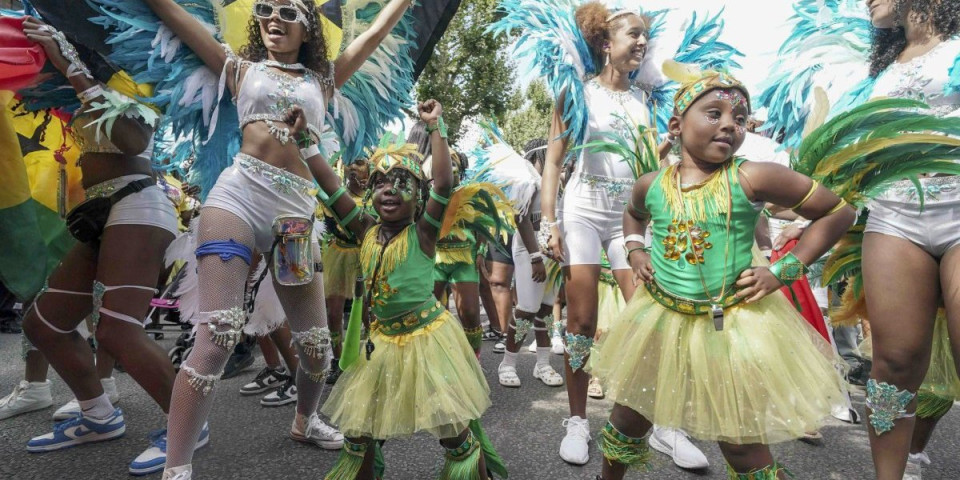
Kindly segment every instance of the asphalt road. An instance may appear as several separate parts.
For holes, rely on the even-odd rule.
[[[237,389],[252,378],[264,364],[258,356],[256,364],[238,377],[219,382],[211,418],[211,443],[194,456],[195,479],[322,478],[335,461],[337,454],[294,442],[287,436],[294,412],[293,406],[262,408],[257,397],[241,397]],[[162,412],[127,374],[116,374],[127,426],[125,437],[114,441],[44,454],[28,454],[24,447],[30,437],[51,431],[53,410],[73,397],[64,384],[52,372],[54,407],[0,421],[0,479],[128,479],[127,464],[148,446],[148,433],[165,425]],[[524,352],[517,361],[524,387],[510,390],[498,385],[495,371],[501,356],[491,352],[491,342],[485,342],[481,360],[492,390],[493,406],[482,419],[486,430],[508,465],[511,479],[594,479],[600,468],[601,457],[595,443],[591,442],[591,462],[584,467],[567,466],[556,453],[564,431],[561,423],[567,413],[565,389],[547,387],[531,376],[535,355]],[[822,430],[825,444],[816,447],[795,441],[773,446],[775,457],[801,479],[870,479],[873,473],[865,426],[851,425],[831,419]],[[430,436],[420,435],[406,440],[388,442],[384,449],[387,466],[386,477],[393,479],[435,479],[442,463],[442,448]],[[928,452],[934,464],[924,469],[924,479],[960,479],[960,415],[955,408],[943,419]],[[688,479],[726,479],[722,457],[716,444],[695,441],[704,451],[712,464],[705,471],[687,472],[674,467],[667,456],[657,455],[657,464],[651,474],[630,473],[627,478]],[[0,334],[0,396],[6,395],[23,376],[18,335]],[[593,435],[602,427],[611,404],[608,400],[591,400],[587,408]],[[554,355],[552,362],[559,371],[562,359]],[[168,334],[162,345],[171,346],[174,335]],[[854,399],[862,414],[862,394]]]

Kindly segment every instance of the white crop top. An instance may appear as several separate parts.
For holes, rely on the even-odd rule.
[[[327,90],[333,86],[332,71],[334,64],[330,64],[330,75],[327,79],[299,64],[282,64],[271,61],[254,62],[240,61],[237,65],[237,72],[241,72],[240,65],[249,65],[234,99],[237,106],[241,129],[251,123],[261,121],[282,121],[284,115],[292,106],[300,106],[306,116],[308,127],[312,134],[320,139],[326,113]],[[289,70],[303,72],[302,76],[290,75],[282,70]]]
[[[608,90],[593,79],[586,83],[584,99],[588,109],[588,129],[586,143],[597,141],[610,141],[603,133],[615,133],[619,136],[630,138],[631,132],[635,132],[638,125],[651,126],[651,116],[646,104],[647,94],[636,86],[626,93]],[[622,179],[634,179],[634,174],[629,164],[619,156],[609,153],[593,152],[585,148],[581,152],[575,168],[575,173]]]
[[[871,97],[885,97],[908,98],[922,101],[928,104],[936,115],[943,116],[960,114],[960,93],[956,92],[949,94],[945,93],[950,72],[960,53],[960,39],[954,38],[941,43],[925,54],[903,63],[895,62],[885,69],[876,80]]]

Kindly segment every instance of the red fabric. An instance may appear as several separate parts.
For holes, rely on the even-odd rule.
[[[30,85],[36,78],[46,61],[46,56],[41,46],[26,38],[22,30],[24,18],[6,17],[0,17],[0,90],[15,90]]]
[[[781,291],[796,307],[798,303],[802,315],[823,337],[829,343],[830,339],[825,320],[808,281],[806,277],[794,282],[791,287],[782,287]],[[797,245],[797,240],[791,240],[782,249],[771,252],[771,263],[783,256]],[[795,303],[794,295],[797,298]]]

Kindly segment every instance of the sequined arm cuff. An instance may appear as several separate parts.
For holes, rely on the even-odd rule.
[[[796,281],[804,277],[807,272],[807,268],[791,251],[770,265],[769,269],[784,285],[789,287]]]

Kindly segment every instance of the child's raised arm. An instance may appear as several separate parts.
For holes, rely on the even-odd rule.
[[[421,119],[427,126],[427,130],[431,140],[433,184],[426,202],[424,213],[417,225],[422,250],[429,255],[433,253],[445,212],[453,187],[453,177],[450,153],[446,140],[447,132],[442,117],[442,107],[440,103],[432,99],[418,105],[418,110]]]
[[[737,283],[741,289],[736,295],[749,301],[755,301],[785,285],[789,285],[800,274],[805,273],[806,267],[831,249],[855,221],[856,215],[854,209],[830,191],[807,177],[782,166],[770,163],[748,162],[741,166],[740,177],[744,191],[750,199],[772,203],[787,208],[812,221],[803,233],[794,249],[768,268],[751,268],[744,272]]]

